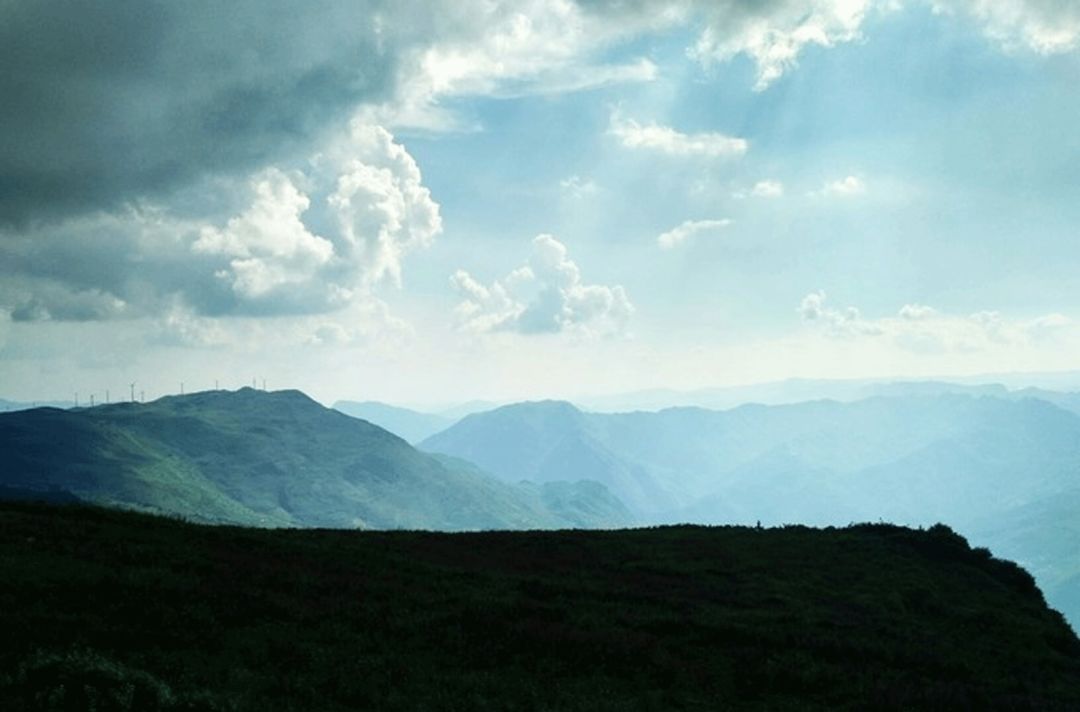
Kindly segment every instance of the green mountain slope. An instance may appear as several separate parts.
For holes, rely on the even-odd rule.
[[[236,392],[215,391],[161,399],[149,404],[123,404],[71,411],[43,409],[0,415],[0,450],[5,462],[0,485],[15,488],[66,491],[85,501],[134,507],[201,520],[269,526],[465,529],[569,526],[571,522],[550,511],[539,498],[522,488],[500,482],[472,467],[456,467],[419,452],[401,439],[376,426],[323,407],[295,390],[269,393],[246,388]]]
[[[972,548],[943,526],[920,532],[879,524],[832,530],[675,527],[646,530],[456,534],[245,529],[198,526],[117,511],[0,504],[0,622],[0,708],[31,709],[30,700],[52,700],[52,709],[91,709],[77,698],[95,695],[100,709],[135,710],[520,710],[731,709],[810,710],[1009,709],[1068,710],[1080,708],[1080,643],[1058,614],[1048,609],[1025,571]]]

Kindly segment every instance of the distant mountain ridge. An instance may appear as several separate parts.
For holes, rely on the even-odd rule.
[[[85,501],[174,514],[198,520],[265,526],[298,526],[431,529],[540,528],[589,525],[582,511],[572,510],[568,519],[546,506],[540,494],[523,487],[501,483],[470,464],[458,465],[418,452],[399,437],[371,424],[323,407],[298,391],[263,392],[248,388],[233,392],[213,391],[163,398],[148,404],[128,403],[73,410],[39,409],[0,415],[0,449],[4,462],[0,486],[24,491],[65,492]],[[616,500],[608,495],[595,503],[598,509],[610,507],[597,522],[607,526],[629,523]]]
[[[614,414],[584,412],[567,403],[542,402],[518,404],[471,416],[420,444],[424,450],[462,456],[510,482],[522,477],[538,481],[584,477],[604,483],[646,522],[843,525],[855,521],[890,521],[917,526],[944,520],[998,553],[1031,566],[1056,605],[1080,600],[1080,550],[1055,548],[1054,524],[1039,511],[1080,520],[1080,484],[1080,416],[1043,399],[941,394],[927,396],[875,397],[850,403],[815,401],[783,406],[747,405],[724,411],[689,408]],[[1025,536],[1011,536],[993,523],[1018,517],[1024,510]],[[1067,613],[1080,622],[1080,604]],[[1057,550],[1056,559],[1042,553]]]
[[[51,401],[31,402],[13,401],[0,398],[0,413],[7,412],[12,412],[43,407],[49,407],[65,409],[73,407],[75,404],[69,401]]]
[[[457,419],[437,414],[422,412],[374,401],[337,401],[332,408],[350,416],[368,421],[393,433],[412,443],[416,443],[454,424]]]
[[[794,378],[781,381],[735,386],[689,390],[655,389],[602,396],[589,396],[572,399],[576,404],[590,411],[612,413],[644,410],[653,411],[682,407],[696,407],[717,410],[725,410],[748,404],[789,405],[818,400],[852,402],[874,397],[926,397],[948,395],[990,396],[1008,399],[1040,398],[1060,405],[1064,403],[1075,412],[1080,412],[1080,394],[1071,388],[1080,389],[1080,373],[1059,374],[1058,382],[1073,385],[1063,390],[1053,390],[1043,384],[1055,383],[1048,375],[1032,374],[1028,382],[1023,379],[1023,374],[987,376],[986,380],[966,379],[962,382],[939,380],[817,379]]]

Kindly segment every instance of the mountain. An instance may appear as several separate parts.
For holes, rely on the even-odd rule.
[[[1023,520],[1032,533],[1014,541],[1005,529],[987,523],[1018,521],[1027,508],[1062,502],[1058,496],[1080,489],[1080,416],[1040,399],[943,394],[927,396],[876,397],[850,403],[819,401],[779,406],[747,405],[725,411],[685,408],[618,414],[586,413],[567,403],[525,403],[471,416],[420,444],[422,449],[468,458],[505,481],[588,478],[603,483],[645,522],[741,523],[839,525],[855,521],[891,521],[918,526],[944,521],[1030,566],[1040,581],[1046,581],[1050,601],[1080,623],[1076,580],[1058,573],[1080,571],[1080,554],[1075,545],[1040,547],[1065,535],[1052,520],[1029,513]]]
[[[13,401],[0,398],[0,413],[26,410],[40,407],[69,408],[73,407],[75,403],[68,401],[63,401],[27,402]]]
[[[391,432],[411,443],[416,443],[450,426],[456,421],[452,418],[441,415],[421,412],[374,401],[355,402],[351,401],[339,401],[334,404],[334,409],[353,417],[365,420]]]
[[[943,525],[917,531],[883,524],[833,528],[670,527],[619,531],[438,533],[247,529],[203,526],[127,512],[0,503],[0,630],[0,709],[199,710],[627,710],[921,710],[1080,710],[1080,642],[1058,613],[1049,610],[1028,573],[968,543]]]
[[[235,392],[215,391],[163,398],[148,404],[127,403],[66,411],[46,408],[0,415],[0,451],[4,461],[0,486],[22,491],[65,492],[84,501],[172,514],[196,520],[266,526],[457,529],[561,527],[588,524],[579,515],[567,520],[549,510],[532,490],[499,482],[471,465],[450,463],[417,451],[400,438],[376,426],[323,407],[298,391],[263,392],[247,388]],[[608,509],[603,523],[609,526],[617,515]],[[611,504],[601,497],[598,509]]]
[[[638,410],[660,410],[676,407],[695,407],[722,410],[747,404],[784,405],[819,400],[850,402],[878,396],[904,397],[917,396],[934,396],[950,394],[1005,397],[1011,391],[999,383],[960,383],[940,381],[857,379],[806,379],[794,378],[781,381],[735,386],[680,391],[668,389],[658,389],[611,395],[580,398],[575,401],[588,410],[595,412],[624,412]]]
[[[605,446],[590,425],[593,417],[562,401],[543,401],[511,405],[466,417],[450,428],[423,441],[419,446],[426,451],[451,455],[468,460],[508,482],[528,481],[546,483],[568,480],[591,480],[603,484],[636,512],[645,513],[656,503],[666,504],[671,499],[644,469],[620,457]]]
[[[455,422],[468,415],[486,411],[499,407],[500,403],[486,400],[471,400],[466,402],[425,409],[436,414],[449,419]]]

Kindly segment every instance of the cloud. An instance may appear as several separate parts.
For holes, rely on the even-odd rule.
[[[660,71],[651,60],[615,52],[645,34],[682,26],[698,34],[689,54],[704,65],[746,55],[757,64],[756,88],[763,89],[791,69],[807,46],[829,47],[856,39],[873,8],[887,9],[896,3],[877,0],[529,0],[433,2],[414,0],[314,0],[298,13],[288,0],[234,0],[226,10],[203,0],[176,3],[112,0],[76,5],[58,0],[0,3],[0,66],[18,68],[0,75],[0,223],[23,225],[32,220],[114,210],[138,200],[168,201],[176,191],[218,178],[240,178],[303,156],[329,132],[339,130],[358,109],[369,122],[388,126],[461,127],[469,123],[450,108],[448,98],[576,91],[619,83],[653,81]],[[1007,48],[1024,47],[1046,54],[1075,50],[1080,40],[1080,6],[1070,0],[927,0],[938,10],[971,18]],[[740,139],[704,134],[699,143],[662,126],[624,126],[647,145],[678,152],[736,154],[746,150]]]
[[[348,133],[331,141],[301,169],[268,168],[252,175],[236,192],[235,211],[212,221],[180,216],[162,209],[142,208],[41,225],[37,231],[23,231],[0,241],[0,275],[8,275],[0,285],[0,306],[8,306],[18,319],[91,320],[172,314],[179,308],[201,316],[309,314],[330,312],[363,301],[382,283],[399,284],[405,256],[428,245],[442,229],[440,213],[411,155],[382,128],[355,122]]]
[[[754,184],[750,190],[739,190],[733,193],[732,197],[736,199],[745,199],[750,197],[757,198],[778,198],[784,196],[785,188],[782,182],[774,180],[762,180]]]
[[[351,306],[349,310],[335,315],[333,320],[316,317],[306,328],[301,340],[304,344],[318,346],[355,347],[374,348],[384,351],[390,351],[407,346],[416,335],[411,325],[393,315],[386,304],[379,299],[371,298]]]
[[[391,93],[400,53],[378,52],[379,39],[372,21],[378,3],[314,2],[298,13],[284,0],[239,0],[223,10],[208,3],[124,2],[109,0],[88,5],[74,5],[58,0],[3,4],[0,13],[0,65],[19,70],[0,73],[0,96],[5,97],[0,124],[0,220],[19,220],[116,206],[140,196],[159,196],[211,173],[237,175],[304,149],[310,140],[358,103]]]
[[[12,304],[10,312],[10,319],[15,322],[56,321],[90,321],[110,319],[123,316],[128,306],[123,300],[97,289],[72,290],[55,283],[45,283],[41,288]]]
[[[658,68],[644,56],[609,63],[601,55],[608,46],[657,23],[630,19],[608,24],[570,0],[531,0],[431,2],[416,0],[313,0],[300,11],[288,0],[235,0],[225,9],[204,0],[181,2],[105,0],[88,5],[52,0],[0,3],[0,66],[14,68],[0,75],[0,222],[23,224],[29,220],[113,209],[138,199],[166,200],[177,190],[214,176],[239,177],[302,156],[328,132],[339,130],[359,108],[377,124],[455,123],[442,101],[446,97],[576,91],[618,83],[652,81]]]
[[[1071,319],[1059,313],[1053,313],[1041,316],[1031,321],[1028,326],[1031,331],[1043,333],[1051,333],[1060,329],[1067,328],[1073,326],[1075,322]]]
[[[231,332],[217,319],[202,317],[196,314],[192,310],[176,300],[173,304],[155,323],[154,328],[148,339],[149,343],[165,346],[208,348],[222,347],[230,343]]]
[[[573,0],[512,0],[494,3],[483,0],[466,0],[456,3],[426,3],[420,9],[412,8],[412,13],[432,18],[428,45],[407,57],[397,95],[375,107],[375,120],[393,126],[439,131],[476,129],[444,104],[448,97],[479,96],[509,98],[527,95],[562,93],[589,90],[620,83],[653,81],[658,75],[658,67],[646,57],[612,63],[598,56],[607,48],[658,24],[654,17],[646,22],[622,13],[592,13]]]
[[[934,0],[932,6],[937,12],[966,15],[982,26],[984,33],[1008,51],[1028,50],[1044,55],[1060,54],[1073,51],[1080,47],[1080,5],[1070,0]]]
[[[466,330],[478,332],[510,331],[526,334],[572,332],[590,335],[617,333],[623,330],[634,309],[622,287],[583,283],[578,265],[569,258],[566,247],[552,236],[542,234],[533,239],[530,257],[527,264],[513,271],[503,279],[486,286],[463,270],[458,270],[451,278],[451,284],[463,298],[456,310],[460,324]]]
[[[939,313],[934,309],[925,305],[915,304],[909,304],[902,306],[897,315],[902,319],[910,321],[920,321],[936,317]]]
[[[867,191],[867,187],[864,181],[860,178],[854,175],[850,175],[844,178],[827,182],[820,191],[815,192],[810,195],[815,196],[843,198],[849,198],[864,195]]]
[[[598,189],[597,183],[590,179],[583,179],[577,175],[572,175],[558,182],[560,189],[569,197],[573,199],[579,200],[596,193]]]
[[[1076,332],[1076,322],[1057,312],[1031,319],[1008,318],[997,311],[985,310],[966,315],[949,314],[925,305],[909,304],[902,306],[895,315],[872,319],[864,318],[855,306],[840,310],[828,306],[825,291],[807,293],[796,310],[805,324],[819,329],[828,338],[854,339],[864,337],[888,339],[901,349],[915,353],[938,354],[949,352],[973,352],[1003,345],[1017,346],[1050,339]]]
[[[254,202],[242,215],[231,218],[223,229],[212,226],[204,227],[192,248],[196,253],[229,257],[229,266],[216,272],[216,276],[227,281],[240,300],[252,302],[268,298],[276,294],[286,299],[293,298],[314,272],[324,268],[334,255],[334,245],[328,240],[310,233],[300,218],[310,205],[309,198],[298,190],[289,178],[276,169],[269,169],[253,180]],[[337,292],[334,296],[348,299],[348,293]]]
[[[714,132],[684,134],[672,128],[654,123],[642,124],[632,119],[625,119],[616,111],[612,116],[609,131],[615,137],[627,148],[653,151],[672,156],[715,158],[738,157],[746,153],[749,145],[748,140]]]
[[[858,309],[850,306],[844,309],[834,309],[826,305],[827,295],[823,289],[806,295],[801,301],[797,311],[803,321],[821,326],[829,336],[844,338],[852,338],[860,336],[876,336],[882,333],[879,326],[863,319]]]
[[[764,180],[756,183],[751,191],[751,196],[766,198],[781,197],[784,193],[784,187],[781,182],[772,180]]]
[[[729,226],[733,222],[729,219],[715,219],[711,220],[687,220],[676,227],[658,236],[657,243],[661,249],[669,250],[681,245],[694,236],[703,232],[713,232]]]
[[[702,3],[695,5],[705,17],[705,27],[689,54],[703,65],[727,61],[740,54],[750,57],[756,64],[755,90],[764,90],[797,64],[799,54],[809,45],[828,47],[859,39],[861,26],[872,4],[870,0],[774,0],[769,2],[733,1],[714,3]]]

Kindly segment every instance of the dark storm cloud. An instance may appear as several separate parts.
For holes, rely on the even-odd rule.
[[[343,118],[360,100],[378,100],[392,91],[398,52],[382,51],[386,43],[374,3],[322,1],[300,3],[271,0],[222,2],[130,0],[84,3],[37,0],[0,3],[0,206],[0,222],[21,224],[30,219],[58,217],[95,208],[107,209],[134,198],[171,191],[206,173],[234,174],[306,147],[329,123]]]

